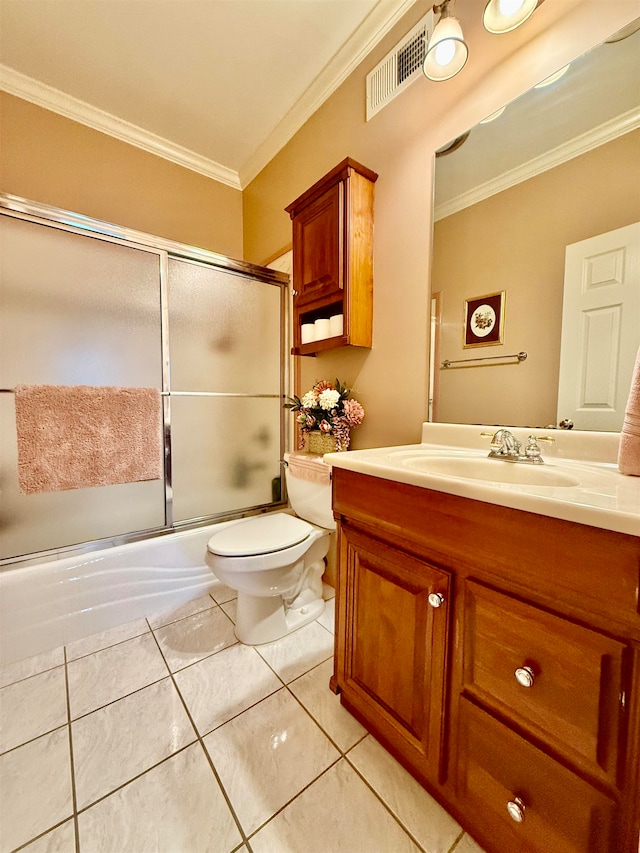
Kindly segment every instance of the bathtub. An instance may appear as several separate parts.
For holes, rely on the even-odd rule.
[[[206,543],[218,525],[204,527],[36,564],[9,566],[0,573],[0,666],[17,661],[125,623],[171,609],[208,592],[220,584],[205,563]]]

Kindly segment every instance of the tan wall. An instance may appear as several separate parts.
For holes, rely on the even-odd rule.
[[[338,377],[354,387],[367,412],[364,423],[353,435],[353,447],[418,442],[427,407],[429,282],[432,205],[433,151],[636,17],[636,0],[607,0],[607,15],[602,15],[601,4],[588,0],[566,0],[544,3],[525,26],[506,36],[490,36],[480,25],[485,0],[469,0],[456,6],[470,46],[470,59],[460,76],[442,84],[419,79],[368,123],[364,116],[365,76],[429,9],[431,4],[420,0],[374,51],[243,192],[245,259],[262,264],[291,243],[291,224],[283,208],[347,155],[380,173],[376,188],[374,270],[374,341],[372,350],[344,349],[325,353],[316,358],[300,358],[300,390],[305,390],[317,379]]]
[[[526,351],[529,358],[520,364],[484,368],[439,370],[437,420],[446,422],[506,424],[541,427],[556,421],[565,253],[565,246],[640,220],[640,193],[628,191],[630,187],[640,187],[640,130],[620,138],[435,223],[432,289],[441,293],[440,357],[453,360]],[[506,312],[503,345],[469,349],[462,348],[464,300],[502,290],[506,291]]]
[[[106,221],[241,259],[243,252],[241,191],[232,188],[20,99],[0,92],[1,139],[0,162],[0,190]]]

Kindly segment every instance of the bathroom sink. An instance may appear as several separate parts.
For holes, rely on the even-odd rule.
[[[430,474],[508,484],[560,487],[574,487],[580,484],[576,477],[543,464],[538,465],[485,458],[474,458],[454,456],[437,456],[430,454],[420,455],[416,454],[404,459],[401,464],[407,468]]]

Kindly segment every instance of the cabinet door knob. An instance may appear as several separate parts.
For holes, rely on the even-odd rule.
[[[429,594],[428,599],[429,604],[434,608],[438,608],[442,606],[445,601],[445,597],[440,593],[434,593]]]
[[[515,797],[507,803],[507,810],[512,820],[518,823],[522,823],[525,818],[525,804],[519,797]]]
[[[535,681],[535,674],[532,668],[528,666],[523,666],[515,670],[515,677],[519,684],[525,688],[529,688],[533,686]]]

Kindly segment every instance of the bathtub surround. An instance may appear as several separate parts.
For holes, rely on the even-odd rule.
[[[640,476],[640,350],[639,348],[633,375],[620,438],[620,444],[618,460],[618,466],[622,474]]]
[[[155,388],[94,387],[88,386],[18,385],[15,390],[19,485],[22,494],[56,491],[159,479],[163,477],[162,403],[159,390]]]
[[[329,850],[382,853],[483,853],[468,835],[343,708],[327,686],[332,671],[333,601],[329,601],[321,619],[278,643],[254,648],[226,643],[232,627],[233,593],[219,585],[190,604],[194,612],[179,609],[128,625],[0,671],[2,722],[8,741],[0,750],[0,771],[6,783],[0,786],[0,850],[4,853],[32,842],[25,850],[112,851],[135,850],[210,851],[217,853],[324,853]],[[199,659],[168,664],[177,651],[199,647]],[[126,695],[105,691],[104,684],[128,684]],[[31,700],[26,716],[18,700],[28,695]]]

